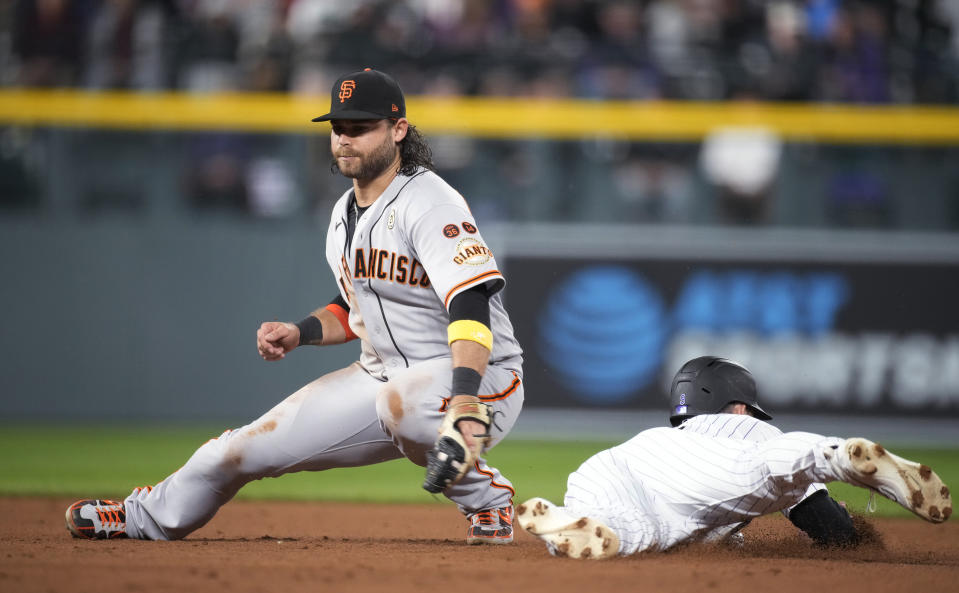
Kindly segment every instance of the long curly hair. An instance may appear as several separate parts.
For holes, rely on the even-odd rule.
[[[403,140],[399,142],[401,163],[400,174],[408,176],[412,175],[418,167],[423,167],[435,172],[435,166],[432,159],[432,150],[425,138],[414,125],[409,124],[407,133]]]

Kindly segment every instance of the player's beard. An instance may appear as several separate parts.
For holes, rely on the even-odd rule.
[[[375,148],[367,155],[360,155],[347,151],[348,155],[357,157],[351,165],[345,165],[334,156],[334,161],[340,173],[347,177],[362,181],[374,179],[383,173],[389,166],[393,164],[398,154],[399,148],[389,135],[383,143]]]

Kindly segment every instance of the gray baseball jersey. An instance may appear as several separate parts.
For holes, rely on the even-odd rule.
[[[822,444],[839,440],[809,433],[785,433],[765,422],[746,415],[706,414],[691,418],[677,428],[660,427],[644,431],[622,444],[594,455],[569,476],[565,504],[573,512],[593,517],[607,524],[621,538],[620,553],[625,555],[645,550],[663,550],[684,541],[721,539],[736,531],[752,518],[794,506],[817,490],[825,488],[821,483],[831,470],[821,454]]]
[[[342,294],[350,306],[348,324],[362,342],[361,361],[310,382],[252,423],[208,441],[176,472],[152,488],[137,489],[125,499],[127,536],[143,539],[177,539],[205,524],[244,484],[256,479],[293,472],[368,465],[402,457],[425,466],[427,451],[432,448],[450,396],[452,363],[447,337],[449,303],[459,292],[484,284],[491,294],[490,311],[493,348],[478,396],[494,408],[490,448],[507,436],[522,409],[521,352],[498,292],[506,283],[462,196],[432,172],[420,170],[411,176],[399,175],[358,219],[351,242],[347,236],[348,191],[335,205],[327,237],[326,255]],[[461,480],[443,492],[465,514],[508,506],[515,490],[506,478],[480,458]]]
[[[342,296],[350,306],[349,325],[362,342],[361,364],[374,376],[388,378],[396,369],[405,368],[422,361],[450,356],[447,334],[449,304],[456,294],[483,283],[493,296],[490,300],[490,316],[493,345],[490,362],[519,371],[522,362],[520,349],[499,293],[505,282],[492,253],[484,241],[463,197],[433,172],[422,169],[411,176],[397,175],[380,197],[358,218],[352,241],[347,237],[347,218],[351,192],[346,192],[335,205],[327,238],[326,257],[337,278]]]

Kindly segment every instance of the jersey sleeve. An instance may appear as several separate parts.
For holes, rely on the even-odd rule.
[[[751,431],[744,439],[756,442],[763,442],[782,435],[782,431],[778,428],[764,421],[759,421],[756,426],[756,430]],[[783,510],[782,514],[789,519],[792,509],[794,508],[817,492],[826,489],[825,485],[820,483],[814,483],[808,487],[801,501],[795,505]]]
[[[424,268],[437,295],[447,309],[455,296],[468,289],[482,285],[490,297],[503,288],[506,280],[498,269],[494,256],[484,241],[472,216],[466,208],[455,204],[446,203],[434,206],[421,215],[410,227],[410,238],[417,257]]]

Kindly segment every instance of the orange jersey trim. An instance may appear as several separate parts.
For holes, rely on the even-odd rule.
[[[348,322],[349,313],[341,306],[331,303],[324,308],[333,314],[343,328],[345,332],[347,342],[357,338],[358,337],[351,329]]]
[[[495,482],[493,473],[489,471],[485,471],[480,468],[479,461],[475,461],[474,464],[474,468],[481,474],[485,476],[490,479],[491,485],[492,487],[506,490],[510,492],[511,502],[512,504],[512,497],[515,496],[515,490],[511,487],[505,484],[500,484]]]
[[[449,302],[454,294],[460,289],[476,282],[480,280],[484,280],[493,277],[497,277],[502,278],[502,274],[497,270],[492,270],[480,274],[456,285],[448,292],[444,300],[444,306],[448,309]]]

